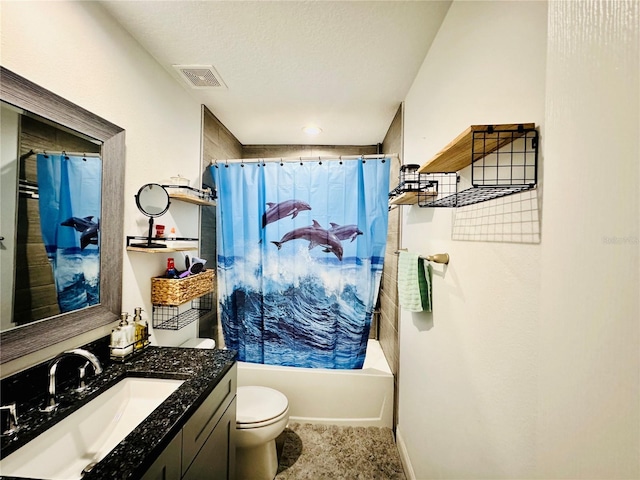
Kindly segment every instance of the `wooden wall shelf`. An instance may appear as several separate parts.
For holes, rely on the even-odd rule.
[[[162,185],[167,191],[170,198],[184,202],[202,206],[215,206],[216,202],[212,197],[212,192],[208,190],[204,190],[184,185]]]
[[[406,192],[390,199],[389,204],[392,205],[414,205],[418,203],[419,192],[412,192]],[[431,196],[435,197],[437,194],[434,192],[422,192],[419,197],[424,197]]]
[[[183,247],[159,248],[146,248],[130,246],[125,249],[128,251],[140,252],[145,253],[167,253],[185,251],[189,251],[196,250],[199,248],[196,246]]]
[[[151,240],[152,243],[179,242],[194,242],[194,243],[183,245],[173,245],[165,247],[153,248],[138,247],[136,243],[130,243],[133,241],[139,241],[139,243],[145,243],[148,239],[148,237],[140,236],[126,236],[126,250],[131,251],[145,253],[167,253],[185,251],[198,250],[198,238],[188,238],[184,237],[168,238],[160,237],[162,238],[153,237]]]
[[[210,201],[193,196],[188,194],[177,192],[170,192],[168,196],[172,199],[175,199],[180,201],[197,205],[204,206],[216,206],[216,201]]]
[[[492,128],[494,132],[517,130],[521,125],[525,130],[536,128],[534,123],[518,124],[482,125],[473,125],[468,128],[458,136],[418,170],[419,173],[451,173],[456,172],[468,166],[472,163],[507,145],[520,136],[517,135],[511,136],[502,136],[490,134],[486,135],[482,145],[473,146],[473,133],[476,131],[486,131]],[[472,160],[472,151],[479,152],[474,154]]]
[[[406,192],[390,199],[389,202],[390,205],[412,205],[417,203],[418,199],[417,192]]]

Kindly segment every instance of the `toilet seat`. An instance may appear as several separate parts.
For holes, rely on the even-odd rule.
[[[257,386],[243,386],[237,388],[237,398],[236,427],[241,429],[256,428],[273,424],[277,422],[287,415],[289,409],[287,396],[278,391],[267,387]]]

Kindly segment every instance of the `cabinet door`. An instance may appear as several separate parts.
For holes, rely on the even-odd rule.
[[[186,473],[183,477],[183,480],[235,480],[235,443],[236,421],[236,401],[235,397],[205,442]]]
[[[236,394],[237,365],[235,364],[223,378],[183,427],[182,473],[184,474],[190,466],[192,462],[227,409]]]
[[[180,431],[147,471],[143,476],[141,480],[180,480],[181,468],[182,430]]]

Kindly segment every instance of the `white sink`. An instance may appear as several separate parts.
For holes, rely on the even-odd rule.
[[[168,397],[182,384],[184,380],[137,378],[127,377],[10,455],[0,461],[0,475],[58,480],[67,480],[80,479],[84,468],[92,463],[99,462]]]

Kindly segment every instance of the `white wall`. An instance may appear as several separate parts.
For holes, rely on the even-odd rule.
[[[505,211],[516,203],[539,202],[540,243],[452,241],[452,229],[460,210],[404,207],[403,246],[422,255],[446,251],[452,256],[449,267],[434,266],[434,314],[400,312],[400,380],[398,440],[411,476],[420,479],[639,478],[639,320],[639,143],[638,8],[623,2],[471,2],[454,1],[405,102],[405,163],[424,163],[470,124],[536,122],[541,131],[541,184],[535,195],[522,194],[487,203],[491,217],[510,217],[512,229],[523,219]]]
[[[452,257],[449,266],[434,265],[433,286],[433,314],[401,311],[400,327],[399,420],[398,431],[417,479],[532,478],[535,471],[537,325],[539,320],[541,244],[457,241],[451,240],[455,209],[404,207],[403,247],[422,255],[446,252]],[[405,101],[405,163],[423,164],[471,124],[533,122],[541,127],[544,146],[544,111],[547,5],[543,2],[454,2]],[[522,195],[505,198],[510,202]]]
[[[108,201],[125,201],[124,235],[146,234],[149,220],[136,209],[134,195],[143,184],[150,182],[167,182],[170,177],[179,173],[189,178],[196,186],[200,170],[201,106],[95,2],[40,1],[36,2],[2,1],[0,5],[1,23],[1,42],[0,58],[3,66],[104,118],[126,130],[125,198]],[[167,254],[155,255],[125,252],[123,274],[123,309],[132,313],[135,306],[142,306],[151,317],[150,278],[164,271]],[[198,236],[198,208],[174,202],[168,214],[157,219],[169,227],[175,225],[179,235]],[[151,340],[164,339],[166,343],[173,343],[172,332],[157,332]],[[194,334],[192,329],[185,329],[180,335]]]
[[[640,313],[640,209],[640,6],[637,0],[613,2],[554,2],[550,4],[546,107],[545,194],[541,273],[542,283],[538,339],[538,420],[537,437],[539,473],[541,477],[588,479],[640,478],[640,348],[639,335]]]

